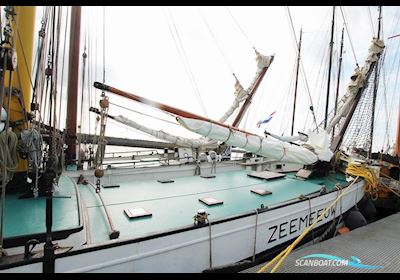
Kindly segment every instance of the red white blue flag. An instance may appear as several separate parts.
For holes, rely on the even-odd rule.
[[[261,120],[257,123],[257,127],[259,128],[261,124],[267,123],[271,120],[273,116],[276,112],[275,110],[274,112],[269,115],[266,119],[262,120]]]

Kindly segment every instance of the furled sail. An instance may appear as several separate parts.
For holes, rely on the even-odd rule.
[[[268,132],[264,132],[268,135],[272,137],[281,141],[287,142],[300,141],[305,142],[308,140],[308,136],[307,135],[302,133],[298,133],[298,135],[288,136],[283,135],[281,136]]]
[[[225,122],[233,113],[239,106],[241,102],[245,100],[248,96],[250,92],[253,88],[265,68],[269,67],[273,60],[273,56],[266,56],[259,54],[261,53],[256,52],[257,71],[249,87],[245,90],[237,79],[236,78],[235,89],[235,98],[232,104],[229,108],[219,120],[219,122]]]
[[[178,116],[177,120],[180,124],[189,130],[199,134],[210,139],[221,141],[231,146],[235,146],[256,154],[266,157],[272,158],[277,160],[292,163],[307,164],[305,165],[313,164],[319,160],[324,161],[328,161],[332,158],[333,154],[329,149],[329,140],[328,135],[324,132],[317,134],[310,133],[309,140],[306,145],[302,146],[295,145],[285,142],[263,137],[243,131],[217,124],[216,122],[209,122],[204,120],[188,118]]]
[[[337,114],[331,119],[326,128],[326,132],[330,133],[335,125],[338,124],[341,119],[347,116],[352,104],[356,97],[359,90],[365,87],[368,80],[368,74],[373,63],[379,59],[378,54],[382,52],[385,47],[384,42],[376,38],[373,38],[365,64],[362,68],[357,67],[355,70],[347,87],[347,91],[338,103]]]
[[[218,146],[216,141],[210,141],[204,138],[196,139],[191,139],[183,137],[176,136],[168,133],[161,130],[155,130],[142,125],[121,115],[113,117],[114,120],[133,128],[141,131],[157,138],[168,142],[173,143],[180,147],[201,148],[199,147],[205,148],[205,147],[209,148],[214,149]]]

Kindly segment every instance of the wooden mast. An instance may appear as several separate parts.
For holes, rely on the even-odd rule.
[[[302,34],[302,29],[300,29],[300,33],[298,47],[297,65],[296,72],[295,84],[294,97],[293,107],[292,120],[291,134],[293,137],[294,127],[295,117],[296,103],[297,95],[298,81],[300,61],[301,56],[300,55],[301,50]]]
[[[371,120],[370,133],[370,145],[368,155],[371,155],[372,149],[373,140],[374,124],[375,114],[376,100],[378,83],[379,75],[379,70],[377,66],[375,69],[374,85],[373,92],[372,112]],[[380,39],[381,25],[381,18],[382,6],[379,6],[378,29],[377,34],[377,38]]]
[[[68,146],[66,157],[67,164],[75,164],[76,160],[76,149],[77,127],[77,105],[78,89],[79,59],[80,39],[81,17],[81,6],[72,6],[71,9],[70,32],[69,54],[68,79],[68,89],[67,91],[68,95],[67,118],[66,131],[67,129],[67,136],[66,143]]]
[[[338,69],[337,84],[336,90],[335,101],[334,113],[336,116],[337,110],[338,100],[340,84],[341,69],[342,63],[343,46],[344,38],[344,28],[343,26],[341,37],[341,41],[340,52]],[[332,132],[332,140],[333,140],[335,133],[335,127],[333,127]]]
[[[329,61],[328,74],[327,91],[325,109],[325,114],[324,129],[326,129],[327,125],[328,112],[329,102],[330,86],[331,74],[332,64],[333,44],[334,44],[333,40],[334,32],[335,12],[335,6],[333,6],[332,26],[331,29],[331,37],[329,45],[330,47],[330,52]]]

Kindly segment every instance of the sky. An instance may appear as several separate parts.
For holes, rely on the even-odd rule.
[[[105,70],[105,83],[114,87],[216,120],[220,118],[234,100],[234,73],[245,89],[255,76],[256,66],[254,48],[263,55],[274,55],[274,59],[255,96],[248,112],[239,127],[262,136],[265,129],[273,133],[289,135],[291,126],[294,86],[294,73],[297,54],[286,6],[245,6],[159,7],[133,6],[97,7],[83,7],[81,41],[81,55],[85,46],[88,56],[85,78],[83,106],[96,105],[101,92],[88,85],[96,81],[103,81],[103,70]],[[306,80],[319,123],[323,120],[327,87],[328,54],[332,16],[332,6],[295,6],[289,8],[297,40],[301,27],[303,31],[301,57],[305,75],[300,70],[295,127],[295,131],[307,132],[313,125],[308,109],[310,105],[307,91]],[[383,35],[387,50],[378,96],[374,138],[374,150],[381,150],[387,138],[391,145],[394,141],[400,98],[398,83],[400,38],[387,40],[389,36],[399,34],[400,7],[383,7]],[[353,7],[341,7],[346,19],[347,31],[344,38],[344,53],[339,97],[343,95],[347,84],[357,61],[361,67],[367,55],[371,40],[377,29],[378,8],[365,6]],[[109,114],[114,115],[120,114],[149,127],[182,136],[194,138],[200,137],[177,125],[173,117],[157,110],[107,93],[111,103]],[[334,106],[341,30],[344,24],[340,7],[336,7],[330,99],[330,110]],[[106,135],[128,138],[155,139],[110,120],[107,125]],[[82,132],[94,132],[95,116],[84,109]],[[256,123],[276,110],[275,115],[269,123],[257,129]],[[39,7],[37,14],[37,31],[40,25],[41,12]],[[384,137],[387,120],[389,120],[389,138]],[[63,25],[66,21],[67,8],[64,8]],[[117,106],[123,106],[141,113],[136,113]],[[162,121],[142,114],[154,116],[168,121]],[[79,77],[82,84],[82,64]],[[65,120],[65,103],[62,115]]]

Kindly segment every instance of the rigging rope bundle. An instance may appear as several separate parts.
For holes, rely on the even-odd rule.
[[[363,163],[350,162],[346,170],[346,173],[353,176],[358,176],[364,178],[366,182],[365,187],[365,192],[369,193],[370,194],[372,199],[375,200],[378,198],[378,193],[380,189],[379,186],[379,180],[378,176],[372,168]]]
[[[36,168],[37,168],[41,165],[42,159],[42,145],[43,141],[42,136],[36,129],[33,129],[29,130],[23,130],[21,133],[21,139],[24,145],[25,145],[24,149],[26,149],[26,153],[28,154],[28,160],[30,164]]]
[[[6,179],[6,183],[10,181],[13,177],[13,174],[16,170],[18,162],[17,149],[18,138],[16,134],[11,130],[7,130],[0,133],[0,168],[3,169],[5,165],[7,172]]]

